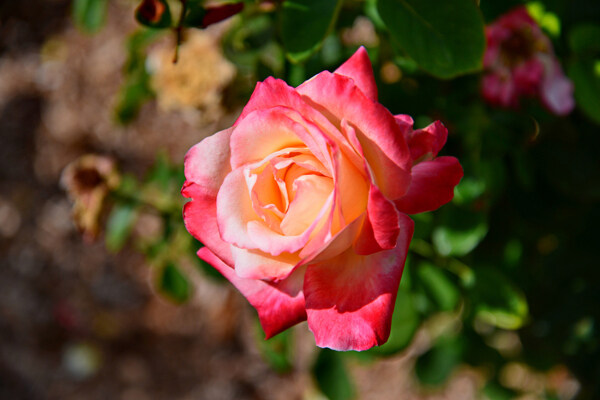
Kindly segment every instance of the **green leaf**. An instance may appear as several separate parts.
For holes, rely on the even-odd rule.
[[[153,92],[150,87],[150,77],[145,66],[146,57],[145,50],[148,45],[157,38],[161,31],[154,29],[143,29],[132,34],[127,40],[128,58],[124,68],[125,76],[125,81],[119,92],[117,102],[115,109],[115,116],[117,121],[122,124],[126,124],[132,122],[137,115],[143,103],[153,97]]]
[[[143,0],[137,8],[136,7],[135,16],[136,20],[141,24],[150,28],[167,28],[171,26],[171,14],[169,6],[166,0]]]
[[[283,4],[281,18],[281,29],[282,39],[288,58],[295,63],[302,62],[319,49],[324,39],[334,26],[340,8],[343,0],[286,0]]]
[[[600,124],[600,71],[598,71],[596,66],[600,64],[600,60],[575,60],[570,65],[568,69],[568,74],[575,86],[575,98],[578,106],[588,118],[598,124]]]
[[[116,252],[120,250],[128,239],[134,224],[137,214],[135,206],[131,204],[127,204],[117,203],[114,207],[109,217],[106,230],[105,244],[109,251]]]
[[[569,44],[573,52],[580,56],[600,54],[600,40],[597,39],[600,37],[600,25],[584,24],[576,26],[572,29],[569,35]]]
[[[485,47],[484,24],[480,11],[473,0],[378,0],[378,7],[379,14],[385,23],[392,37],[410,57],[414,59],[422,69],[439,78],[451,78],[456,76],[481,70],[483,54]]]
[[[327,349],[322,349],[313,368],[313,373],[319,388],[330,400],[345,400],[353,398],[355,391],[350,378],[346,370],[342,356],[340,353]]]
[[[369,352],[376,354],[387,355],[391,355],[400,352],[410,345],[420,323],[420,319],[418,314],[411,294],[408,290],[398,290],[394,311],[392,318],[392,324],[390,336],[387,342],[381,346],[372,348]]]
[[[187,279],[173,263],[168,263],[160,272],[158,279],[158,288],[160,292],[173,301],[177,303],[182,303],[189,299],[191,295],[191,286]]]
[[[475,248],[487,234],[488,228],[485,215],[460,208],[447,206],[442,212],[442,219],[440,225],[434,229],[432,236],[433,243],[439,254],[446,256],[462,256],[467,254]]]
[[[293,366],[293,338],[291,330],[287,330],[267,340],[261,339],[264,335],[257,320],[256,326],[259,333],[258,347],[263,357],[277,372],[282,373],[289,372]]]
[[[99,31],[105,23],[107,12],[108,0],[74,0],[72,4],[72,16],[76,26],[83,31],[87,33],[95,33]]]
[[[442,337],[437,342],[430,350],[418,358],[415,365],[415,372],[421,383],[428,385],[439,385],[445,382],[456,366],[460,363],[463,350],[463,343],[459,338],[453,337]]]
[[[422,262],[417,269],[417,274],[429,297],[433,299],[433,300],[440,310],[445,311],[451,311],[456,308],[460,299],[460,292],[456,286],[446,275],[442,269],[428,262]]]
[[[479,267],[475,269],[475,278],[476,280],[471,297],[476,317],[484,322],[497,327],[505,329],[517,329],[521,327],[527,319],[528,313],[528,307],[527,302],[522,292],[511,283],[506,276],[497,270],[487,267]]]

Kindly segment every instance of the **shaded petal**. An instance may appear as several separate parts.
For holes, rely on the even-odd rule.
[[[367,255],[384,250],[388,250],[395,247],[400,233],[399,218],[399,214],[394,204],[389,200],[384,197],[376,186],[371,185],[367,209],[367,217],[360,234],[355,244],[355,249],[358,255]]]
[[[194,183],[187,181],[181,192],[187,197],[192,197],[192,200],[188,202],[184,205],[183,214],[184,223],[189,233],[206,246],[211,248],[217,255],[221,259],[229,265],[233,265],[233,258],[230,249],[230,245],[222,240],[218,228],[216,214],[216,197],[210,194],[202,187]]]
[[[396,296],[414,226],[413,221],[406,215],[400,213],[400,234],[395,248],[366,256],[359,256],[351,249],[331,260],[309,265],[306,271],[304,287],[308,325],[315,336],[317,346],[340,350],[364,350],[385,343],[389,337],[392,315]]]
[[[225,177],[231,170],[229,158],[230,158],[230,139],[233,128],[229,128],[214,134],[206,138],[191,148],[187,153],[184,160],[184,172],[187,181],[190,181],[202,186],[207,194],[216,195]]]
[[[223,240],[238,247],[250,249],[258,248],[256,245],[249,236],[247,230],[247,224],[251,221],[262,221],[253,208],[243,168],[238,168],[227,175],[218,193],[216,200],[216,207],[217,221],[220,234]]]
[[[300,258],[295,254],[283,254],[276,257],[264,253],[260,251],[254,250],[241,249],[231,245],[231,252],[233,256],[235,268],[235,274],[241,278],[254,279],[279,280],[288,276],[300,261]]]
[[[413,131],[409,136],[408,141],[412,159],[414,163],[418,162],[425,157],[431,159],[437,156],[438,153],[444,145],[446,143],[448,132],[445,126],[440,121],[436,121],[425,128]]]
[[[453,157],[443,156],[430,161],[422,162],[414,166],[412,170],[412,181],[407,194],[400,199],[395,201],[397,209],[401,212],[413,214],[435,210],[452,199],[454,195],[454,188],[460,181],[463,175],[463,170],[457,159]]]
[[[234,270],[227,265],[207,248],[203,247],[198,252],[199,257],[213,266],[238,289],[258,312],[259,319],[267,339],[306,319],[305,305],[302,287],[305,272],[303,268],[298,269],[286,279],[276,283],[250,279],[244,279],[237,276]]]

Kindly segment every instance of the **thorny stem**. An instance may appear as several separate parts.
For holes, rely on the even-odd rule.
[[[187,8],[187,0],[180,0],[182,6],[178,23],[175,29],[176,38],[175,51],[173,60],[173,64],[177,64],[178,58],[179,48],[182,42],[182,38],[184,26],[184,20]]]

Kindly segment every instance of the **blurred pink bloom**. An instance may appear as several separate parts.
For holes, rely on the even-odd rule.
[[[504,107],[517,108],[521,97],[538,97],[549,111],[558,115],[566,115],[574,108],[573,85],[569,79],[565,77],[561,67],[554,53],[551,42],[528,13],[525,7],[520,6],[505,14],[486,28],[487,47],[484,57],[484,67],[486,71],[482,83],[482,94],[485,100],[491,104]]]

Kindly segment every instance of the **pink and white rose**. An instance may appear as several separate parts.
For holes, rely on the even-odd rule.
[[[393,115],[377,101],[377,90],[370,61],[365,48],[361,48],[333,73],[324,71],[296,88],[272,77],[260,82],[234,125],[205,139],[190,149],[185,158],[185,183],[181,194],[191,199],[184,207],[184,219],[188,231],[206,246],[198,251],[198,256],[211,264],[233,283],[256,309],[267,339],[306,319],[318,346],[341,350],[363,350],[385,343],[388,339],[395,300],[413,230],[413,222],[406,214],[434,210],[452,199],[454,190],[464,172],[455,157],[436,157],[447,139],[447,129],[438,121],[423,129],[413,130],[411,117],[404,115]]]
[[[565,115],[571,112],[575,105],[573,95],[574,87],[570,80],[566,78],[555,55],[550,41],[530,15],[525,7],[519,6],[502,16],[486,28],[487,47],[484,56],[484,66],[486,70],[482,82],[482,95],[487,102],[493,105],[510,108],[517,108],[521,98],[539,98],[547,109],[556,115]]]

